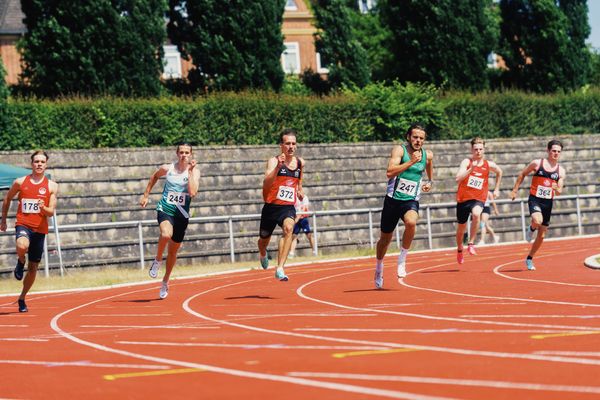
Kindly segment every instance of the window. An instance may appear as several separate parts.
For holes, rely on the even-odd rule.
[[[164,52],[163,65],[164,65],[163,72],[163,79],[173,79],[182,78],[181,57],[179,51],[177,50],[177,46],[171,45],[164,45],[163,48]]]
[[[296,11],[298,8],[296,3],[295,0],[288,0],[286,1],[285,10],[290,11]]]
[[[369,12],[376,4],[378,2],[375,0],[358,0],[358,5],[360,12],[365,13]]]
[[[327,62],[323,62],[321,58],[321,55],[318,51],[316,54],[316,58],[317,72],[322,74],[326,74],[329,73],[329,69],[327,67],[328,63]]]
[[[286,48],[282,54],[281,59],[283,69],[286,74],[300,74],[300,65],[299,44],[296,42],[283,43]]]

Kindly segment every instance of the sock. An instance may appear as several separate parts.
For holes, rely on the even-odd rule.
[[[533,257],[528,255],[527,258],[527,260],[532,260]]]
[[[383,260],[377,259],[376,262],[376,270],[379,271],[383,270]]]
[[[534,232],[536,230],[531,226],[531,224],[529,228],[531,232]]]
[[[398,259],[398,264],[405,262],[409,249],[401,248],[401,250]]]
[[[463,251],[463,249],[457,249],[458,254],[459,253],[462,253]]]

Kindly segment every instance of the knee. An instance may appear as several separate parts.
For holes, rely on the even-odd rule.
[[[172,233],[168,232],[161,232],[161,236],[160,234],[162,240],[170,240],[172,237]]]

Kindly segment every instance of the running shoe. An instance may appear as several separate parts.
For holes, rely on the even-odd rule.
[[[525,261],[528,270],[533,271],[537,270],[536,269],[533,263],[532,259],[526,259],[526,263]]]
[[[28,309],[26,304],[24,300],[20,299],[18,299],[18,308],[20,313],[28,312]]]
[[[495,244],[498,244],[500,241],[500,237],[499,235],[495,235],[493,240]]]
[[[159,295],[160,299],[165,299],[168,295],[168,290],[169,290],[167,282],[162,282],[161,285],[160,292],[159,290]]]
[[[375,274],[374,280],[376,289],[380,289],[383,288],[383,281],[384,283],[383,276],[383,269],[380,270],[376,269]]]
[[[406,277],[406,270],[405,266],[406,262],[404,261],[397,265],[397,277],[400,279]]]
[[[480,246],[485,245],[485,241],[481,240],[477,243],[477,246]]]
[[[288,277],[285,274],[283,268],[277,268],[275,274],[276,279],[277,279],[280,281],[288,281]]]
[[[24,263],[20,262],[20,260],[17,260],[17,263],[14,269],[14,277],[19,281],[21,281],[23,279],[24,269]]]
[[[525,237],[527,242],[531,242],[533,239],[535,231],[532,231],[530,226],[526,230]]]
[[[155,278],[157,278],[159,269],[161,265],[161,262],[156,260],[153,260],[152,264],[149,270],[149,276],[154,279]]]
[[[473,255],[477,255],[476,248],[475,250],[475,245],[471,243],[472,244],[468,244],[467,249],[469,254],[475,256]]]
[[[457,252],[457,260],[458,264],[462,264],[464,263],[464,259],[463,252]]]
[[[261,266],[264,270],[268,269],[269,263],[268,254],[261,258],[260,257],[260,262]]]

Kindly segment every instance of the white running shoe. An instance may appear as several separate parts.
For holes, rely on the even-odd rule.
[[[376,269],[375,274],[374,280],[376,289],[380,289],[383,288],[383,269],[380,270]]]
[[[168,290],[169,290],[167,282],[163,282],[162,281],[161,286],[159,293],[159,297],[162,299],[165,299],[168,295]]]
[[[397,267],[397,275],[398,279],[404,278],[407,275],[405,266],[406,262],[404,260],[403,262],[398,264]]]
[[[149,270],[149,276],[152,278],[157,278],[159,269],[161,265],[161,261],[153,260],[152,264]]]

